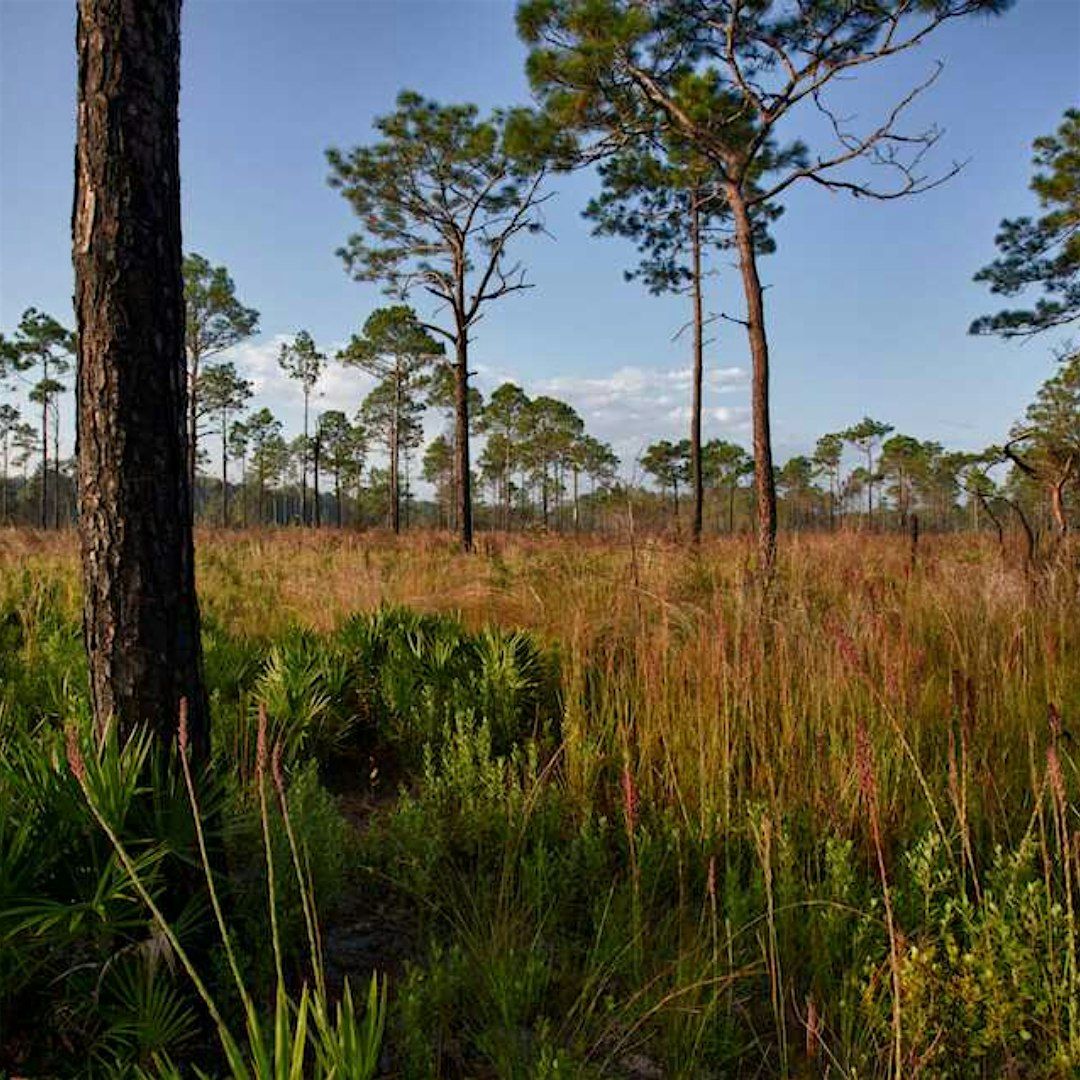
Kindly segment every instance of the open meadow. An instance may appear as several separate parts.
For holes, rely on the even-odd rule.
[[[1073,0],[43,0],[0,3],[0,1080],[1080,1080],[1080,6]]]
[[[200,808],[219,861],[224,924],[253,999],[272,993],[276,964],[292,987],[303,970],[363,997],[378,976],[366,1013],[373,1069],[404,1077],[1073,1076],[1080,1062],[1078,750],[1080,609],[1076,569],[1065,560],[1033,577],[1006,563],[987,536],[926,536],[913,563],[905,539],[857,532],[788,538],[766,594],[751,573],[751,539],[706,540],[698,552],[653,538],[610,540],[483,536],[478,554],[463,556],[450,538],[285,530],[200,534],[197,543],[206,673],[213,714],[213,792]],[[94,753],[80,630],[78,562],[73,535],[7,531],[0,535],[0,972],[4,991],[0,1062],[25,1075],[131,1075],[136,1067],[215,1060],[191,982],[175,962],[147,963],[148,950],[172,951],[117,858],[125,850],[234,1030],[244,1012],[220,935],[199,936],[200,917],[162,892],[170,860],[192,865],[192,819],[183,787],[144,784],[135,746]],[[119,848],[91,823],[70,762],[82,763]],[[267,922],[266,850],[277,877]]]

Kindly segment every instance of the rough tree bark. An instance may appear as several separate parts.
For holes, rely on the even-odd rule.
[[[456,497],[458,525],[462,550],[467,553],[473,550],[473,532],[469,438],[468,368],[467,341],[467,328],[460,327],[457,334],[455,375],[456,479]]]
[[[777,522],[776,494],[772,456],[769,403],[769,355],[764,316],[763,291],[757,269],[753,229],[749,211],[740,189],[733,184],[726,188],[734,222],[736,243],[747,306],[747,327],[752,359],[752,392],[753,438],[759,567],[766,574],[770,573],[775,562]]]
[[[201,352],[197,341],[187,342],[185,378],[186,393],[185,410],[187,430],[185,456],[188,481],[193,501],[196,486],[198,440],[198,413],[196,387],[201,364]],[[192,502],[192,514],[194,511],[194,502]]]
[[[691,435],[691,457],[693,496],[692,540],[696,543],[700,541],[703,527],[704,495],[704,484],[702,460],[703,356],[703,337],[704,327],[702,289],[702,264],[699,196],[695,190],[692,197],[691,211],[692,269],[693,325],[693,377]]]
[[[78,340],[78,456],[81,546],[85,592],[84,623],[95,722],[100,726],[114,717],[123,732],[146,722],[165,740],[176,731],[180,699],[187,699],[189,736],[196,756],[208,754],[209,718],[203,683],[191,529],[191,492],[187,468],[185,367],[178,144],[180,0],[78,0],[78,82],[73,249]]]

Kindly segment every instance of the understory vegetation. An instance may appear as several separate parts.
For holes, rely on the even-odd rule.
[[[70,538],[23,533],[0,537],[0,1067],[25,1076],[145,1076],[654,1077],[799,1076],[1068,1077],[1080,1067],[1078,720],[1080,716],[1080,603],[1076,570],[1065,555],[1033,574],[980,536],[924,537],[916,558],[895,536],[793,536],[764,595],[751,572],[750,540],[707,541],[697,553],[654,540],[632,544],[485,537],[478,556],[460,556],[449,538],[377,539],[330,531],[207,535],[198,549],[206,660],[214,723],[212,767],[189,778],[179,756],[91,731],[76,561]]]

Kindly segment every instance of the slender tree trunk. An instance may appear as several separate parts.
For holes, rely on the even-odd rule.
[[[343,523],[342,498],[340,478],[340,472],[336,468],[334,473],[335,489],[336,523],[338,529],[342,529]]]
[[[1034,570],[1038,553],[1036,533],[1019,503],[1009,499],[1009,504],[1017,516],[1023,532],[1025,543],[1025,567],[1028,572]]]
[[[504,460],[503,487],[504,513],[504,529],[509,532],[511,528],[511,479],[512,473],[510,432],[507,430]]]
[[[692,539],[695,544],[701,540],[704,509],[704,489],[702,463],[702,408],[703,386],[703,319],[700,208],[696,191],[692,196],[691,212],[692,268],[693,326],[693,392],[690,440],[693,495]]]
[[[400,389],[400,366],[395,371],[393,414],[391,420],[390,451],[390,522],[392,531],[396,536],[401,530],[401,515],[399,481],[399,460],[400,440],[399,431],[401,402]]]
[[[976,492],[976,496],[977,500],[990,520],[995,530],[1000,550],[1004,557],[1004,529],[1003,524],[994,512],[989,502],[983,494]]]
[[[185,444],[185,315],[182,276],[178,134],[180,0],[78,0],[78,85],[73,250],[78,341],[79,521],[84,579],[84,620],[94,718],[99,729],[114,716],[123,733],[148,722],[165,741],[175,734],[181,699],[187,701],[187,735],[195,755],[205,759],[209,752],[209,715],[202,677],[199,614],[195,589],[190,487]]]
[[[54,531],[58,531],[60,526],[60,479],[59,426],[59,404],[54,397],[53,408],[53,481],[52,504],[52,527]]]
[[[49,456],[48,451],[48,397],[47,393],[43,395],[42,408],[41,429],[42,447],[41,485],[39,495],[39,523],[42,530],[46,529],[48,524],[47,513],[48,469]],[[44,373],[43,381],[48,381],[48,368],[46,363],[43,369]]]
[[[1069,528],[1064,501],[1064,490],[1070,476],[1066,475],[1057,480],[1050,485],[1050,494],[1051,510],[1057,531],[1062,537],[1068,533]]]
[[[320,489],[319,483],[320,477],[321,433],[317,421],[316,433],[313,443],[313,525],[318,530],[321,526]]]
[[[307,493],[308,432],[309,393],[305,383],[304,392],[303,421],[303,439],[301,447],[301,526],[308,526]]]
[[[579,483],[579,472],[576,467],[572,469],[573,515],[573,529],[576,535],[580,529]]]
[[[228,459],[227,450],[227,412],[223,410],[221,418],[221,431],[222,441],[221,445],[222,459],[222,514],[221,523],[223,528],[228,528],[228,486],[227,463]]]
[[[872,530],[873,526],[873,474],[872,451],[868,449],[867,454],[868,463],[867,470],[868,513],[867,523],[868,529]]]
[[[455,396],[455,445],[457,467],[456,490],[457,517],[462,550],[470,553],[473,548],[473,521],[472,516],[469,435],[468,368],[467,328],[459,325],[456,343]]]
[[[752,401],[753,439],[759,566],[764,573],[770,574],[775,563],[777,519],[776,495],[771,442],[769,392],[769,355],[764,313],[763,291],[757,269],[752,224],[747,206],[737,186],[730,185],[727,192],[734,220],[737,248],[747,307],[747,327],[752,359]]]

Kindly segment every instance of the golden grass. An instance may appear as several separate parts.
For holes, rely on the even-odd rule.
[[[697,552],[655,538],[632,545],[593,540],[484,536],[479,554],[466,558],[444,534],[410,536],[281,530],[199,534],[198,573],[204,612],[232,633],[265,636],[296,622],[326,631],[350,613],[388,603],[459,614],[471,628],[489,622],[530,629],[561,650],[566,696],[566,773],[587,805],[595,794],[596,755],[585,748],[616,745],[634,766],[643,798],[663,801],[706,828],[726,829],[748,800],[809,811],[823,828],[849,830],[858,814],[858,782],[853,768],[856,725],[870,730],[887,836],[914,823],[981,831],[983,841],[1012,837],[1030,811],[1032,771],[1042,769],[1051,704],[1067,718],[1080,714],[1080,611],[1075,574],[1059,568],[1034,588],[1021,571],[1004,566],[995,545],[979,536],[928,537],[913,570],[902,537],[854,534],[785,537],[777,580],[768,596],[760,595],[751,573],[751,548],[743,539],[710,540]],[[0,591],[26,576],[56,583],[56,596],[75,613],[78,603],[76,548],[72,535],[0,532]]]

